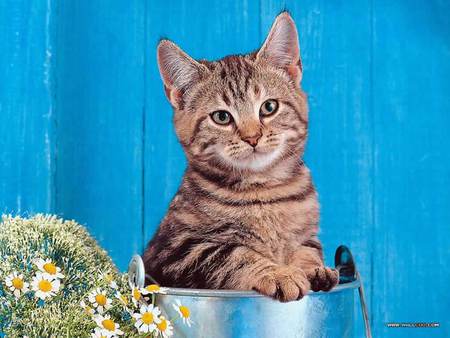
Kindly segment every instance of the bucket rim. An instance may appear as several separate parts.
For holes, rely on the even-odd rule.
[[[160,296],[176,296],[199,297],[229,298],[267,298],[267,297],[254,291],[223,290],[202,289],[176,288],[168,287],[164,288],[164,292],[157,295]],[[343,284],[338,285],[331,290],[326,292],[322,291],[315,292],[310,290],[307,295],[310,296],[320,296],[328,294],[336,293],[351,289],[357,289],[360,285],[359,279],[351,282]]]

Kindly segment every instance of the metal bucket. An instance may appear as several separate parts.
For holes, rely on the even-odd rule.
[[[174,323],[174,337],[241,338],[264,338],[343,337],[354,337],[354,321],[355,293],[358,289],[363,311],[364,319],[367,319],[362,287],[359,277],[353,266],[354,278],[344,284],[340,284],[328,292],[311,292],[301,300],[283,303],[271,299],[255,292],[226,290],[205,290],[174,288],[168,288],[166,294],[158,294],[155,300],[167,319],[176,318],[178,314],[172,305],[177,300],[190,309],[193,324],[189,327],[177,319]],[[145,275],[144,267],[140,256],[134,256],[129,269],[129,273],[132,283],[143,286]],[[370,337],[370,328],[366,322],[366,337]],[[342,270],[348,269],[348,264]]]

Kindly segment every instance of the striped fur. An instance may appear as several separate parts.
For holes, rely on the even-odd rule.
[[[287,13],[282,13],[277,18],[265,43],[258,52],[241,56],[229,56],[215,62],[195,61],[170,41],[163,40],[158,47],[158,59],[166,93],[174,109],[174,121],[178,137],[186,153],[189,164],[180,187],[154,237],[150,242],[144,256],[146,271],[164,286],[223,289],[255,290],[282,301],[299,299],[309,290],[328,290],[337,283],[337,272],[323,266],[322,247],[317,237],[319,212],[316,192],[308,169],[301,160],[307,136],[308,117],[306,96],[298,84],[301,78],[301,69],[295,25]],[[217,125],[209,115],[216,110],[227,110],[235,120],[228,125]],[[261,117],[258,110],[266,99],[278,100],[278,110],[273,116]],[[257,142],[255,146],[248,142],[249,137]]]

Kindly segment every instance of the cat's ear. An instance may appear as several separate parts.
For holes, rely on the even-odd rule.
[[[160,73],[163,81],[166,94],[169,100],[174,107],[180,107],[182,103],[183,95],[195,82],[199,80],[202,74],[208,71],[206,67],[196,61],[179,48],[177,45],[169,40],[161,40],[157,49],[157,57]]]
[[[282,69],[288,73],[296,83],[300,83],[302,76],[302,65],[300,57],[300,52],[299,48],[298,35],[295,23],[288,12],[284,12],[277,16],[265,41],[256,56],[257,60],[264,60],[278,68]]]

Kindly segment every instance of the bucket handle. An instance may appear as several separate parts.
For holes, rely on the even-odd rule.
[[[135,286],[139,288],[144,288],[146,279],[155,284],[159,284],[153,277],[145,273],[145,267],[141,256],[135,253],[130,261],[128,268],[128,282],[131,288]]]
[[[145,269],[143,261],[140,255],[136,254],[135,253],[130,261],[128,268],[128,281],[130,288],[136,287],[141,288],[143,288],[145,283]]]
[[[363,283],[360,275],[356,268],[352,253],[346,245],[342,245],[337,248],[335,255],[335,266],[339,273],[339,283],[342,284],[348,283],[357,280],[359,283],[358,291],[361,309],[365,327],[365,338],[372,338],[371,329],[369,320],[368,309],[366,304]]]
[[[358,292],[359,294],[361,308],[365,327],[365,332],[366,338],[372,338],[371,329],[369,320],[368,309],[366,304],[364,291],[363,284],[361,277],[358,271],[356,271],[356,277],[359,282]]]

